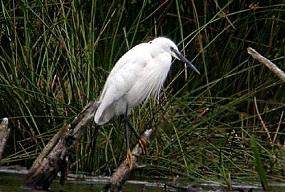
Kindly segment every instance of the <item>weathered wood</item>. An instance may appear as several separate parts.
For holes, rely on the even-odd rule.
[[[260,62],[270,69],[270,70],[284,82],[285,82],[285,73],[273,63],[271,61],[264,57],[255,50],[253,48],[249,47],[247,49],[248,52],[252,57]]]
[[[7,140],[9,136],[10,130],[8,127],[8,118],[3,118],[3,119],[0,125],[0,161],[2,158],[2,154],[4,150],[6,143]]]
[[[58,132],[45,147],[42,152],[37,158],[34,162],[27,175],[25,182],[26,186],[33,188],[33,189],[48,190],[51,183],[60,171],[61,173],[61,183],[63,183],[67,173],[68,161],[70,155],[74,149],[84,131],[87,126],[90,126],[93,119],[94,113],[96,112],[98,105],[96,102],[90,102],[81,112],[70,124],[63,127]]]
[[[110,178],[110,183],[105,186],[105,191],[116,192],[121,191],[122,186],[124,183],[128,178],[131,172],[138,167],[137,161],[140,156],[144,154],[144,150],[138,141],[137,143],[132,150],[132,165],[130,166],[129,167],[127,158],[123,161],[112,175],[111,180]],[[151,129],[147,129],[140,137],[141,141],[145,141],[145,143],[149,143],[151,134],[153,130]]]

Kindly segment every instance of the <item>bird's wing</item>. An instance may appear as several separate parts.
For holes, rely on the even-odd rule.
[[[151,56],[147,54],[149,53],[144,52],[145,48],[149,45],[147,43],[143,43],[136,46],[131,49],[120,58],[112,69],[106,81],[102,92],[100,97],[100,101],[102,101],[105,96],[107,91],[110,92],[116,91],[116,94],[112,94],[112,99],[116,100],[126,93],[131,87],[132,85],[136,80],[143,67],[147,64],[147,59]]]
[[[116,63],[112,69],[108,77],[112,76],[117,73],[117,71],[122,69],[124,66],[129,65],[134,65],[139,64],[135,61],[138,61],[139,62],[142,57],[146,56],[145,50],[147,50],[147,47],[150,45],[147,43],[142,43],[138,45],[137,45],[124,54]]]
[[[149,46],[145,43],[136,46],[130,50],[124,55],[121,57],[112,70],[109,75],[104,86],[102,93],[100,97],[100,105],[95,115],[95,121],[96,123],[100,122],[101,117],[104,116],[105,110],[109,110],[113,103],[120,102],[118,105],[123,105],[122,98],[132,87],[139,78],[143,69],[147,64],[148,59],[151,57],[149,53],[145,51],[145,46]],[[112,111],[112,114],[108,114],[108,118],[105,118],[106,121],[112,117],[113,115],[119,113]],[[124,106],[120,106],[124,109],[125,110]]]

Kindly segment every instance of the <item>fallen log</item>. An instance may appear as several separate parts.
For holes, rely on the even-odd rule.
[[[4,150],[6,143],[7,140],[9,136],[10,130],[8,127],[8,118],[3,118],[3,119],[0,125],[0,161],[2,158],[2,154]]]
[[[129,165],[128,162],[127,158],[123,161],[112,175],[110,181],[111,182],[104,187],[104,191],[113,192],[117,192],[121,191],[122,186],[124,183],[129,177],[131,172],[137,168],[138,168],[138,166],[137,162],[139,157],[144,154],[145,150],[146,149],[143,149],[141,145],[138,141],[132,150],[132,165]],[[141,140],[145,141],[145,143],[149,143],[150,141],[150,137],[153,131],[152,129],[149,129],[145,131],[144,132],[140,137],[140,141]]]
[[[48,190],[51,183],[60,171],[61,175],[60,181],[63,185],[67,172],[68,164],[68,160],[77,143],[79,142],[81,136],[84,132],[86,127],[92,126],[93,118],[99,104],[93,101],[86,105],[79,115],[69,124],[62,127],[59,131],[50,141],[45,147],[42,152],[37,158],[34,162],[27,175],[25,181],[25,185],[33,189],[42,190]]]

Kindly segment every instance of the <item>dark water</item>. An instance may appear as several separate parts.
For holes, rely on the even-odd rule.
[[[228,189],[219,185],[221,184],[208,183],[192,184],[190,188],[186,187],[176,188],[170,187],[169,185],[165,185],[163,181],[159,182],[155,181],[148,182],[134,181],[128,181],[128,183],[124,185],[123,190],[125,192],[161,192],[165,191],[184,192],[190,192],[199,191],[203,192],[208,191],[219,192],[228,191]],[[72,180],[72,176],[66,183],[63,187],[58,184],[58,180],[55,180],[51,186],[50,191],[53,192],[91,192],[102,191],[103,187],[108,179],[88,178]],[[23,187],[24,179],[24,174],[6,173],[0,172],[0,192],[37,192]],[[243,184],[233,184],[233,188],[232,191],[253,192],[259,192],[263,191],[259,184],[250,184],[249,185]],[[280,192],[285,191],[285,183],[270,183],[272,191]]]
[[[98,181],[93,182],[91,181],[67,181],[63,188],[59,185],[57,180],[55,180],[51,186],[50,191],[53,192],[91,192],[102,191],[102,189],[105,184],[98,184]],[[36,192],[23,186],[24,180],[24,175],[17,174],[11,173],[1,173],[0,171],[0,192]],[[139,183],[139,182],[135,184],[126,184],[123,189],[124,189],[124,192],[160,192],[164,191],[161,187],[161,185],[153,183],[152,183],[150,187],[146,182]]]

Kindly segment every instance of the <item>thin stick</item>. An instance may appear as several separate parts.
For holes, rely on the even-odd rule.
[[[260,114],[257,106],[256,97],[254,97],[254,102],[257,114],[261,122],[262,126],[267,134],[268,139],[270,143],[271,145],[272,143],[272,142],[270,134],[262,118]]]
[[[248,52],[252,57],[260,62],[266,66],[277,76],[284,82],[285,82],[285,73],[273,63],[271,61],[264,57],[255,50],[253,48],[249,47],[247,49]]]

